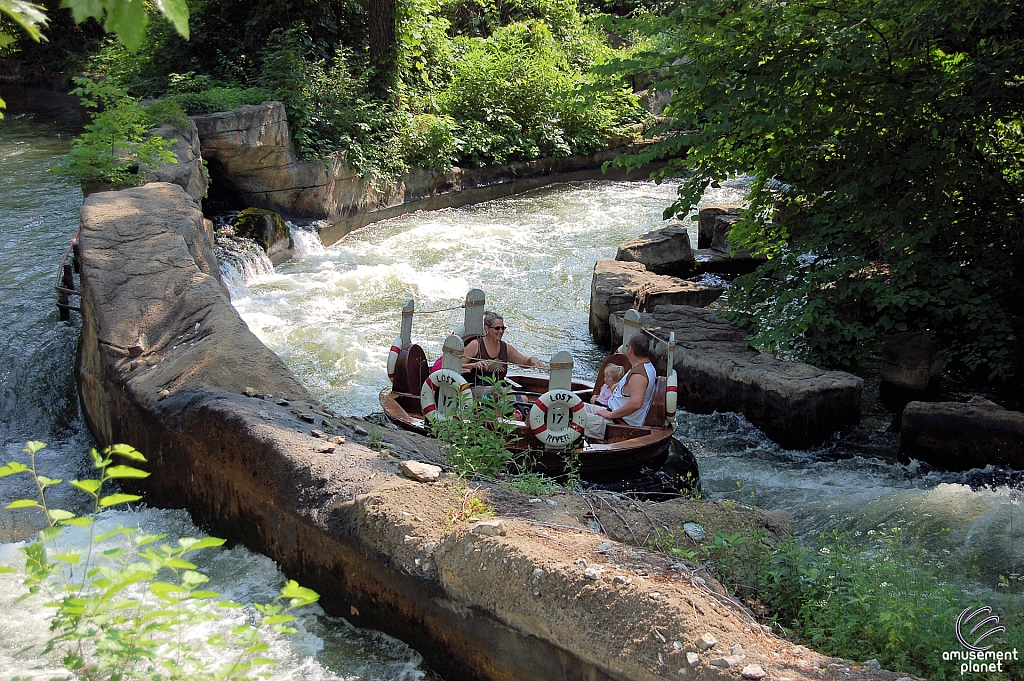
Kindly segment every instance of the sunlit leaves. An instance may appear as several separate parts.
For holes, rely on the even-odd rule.
[[[684,214],[698,203],[707,185],[737,174],[752,174],[749,206],[729,233],[731,245],[773,258],[754,275],[738,278],[729,294],[733,320],[745,324],[755,345],[782,355],[831,366],[858,367],[893,333],[928,329],[941,340],[950,364],[996,376],[1011,369],[1017,337],[1024,326],[1024,288],[1015,270],[1024,250],[1024,137],[1020,133],[1024,105],[1018,93],[1024,78],[1024,15],[1012,0],[924,0],[909,4],[892,0],[853,0],[840,6],[792,2],[696,0],[678,5],[667,17],[646,17],[633,25],[649,37],[651,47],[639,64],[618,64],[619,68],[654,74],[653,88],[675,92],[668,109],[667,138],[626,163],[668,158],[660,177],[683,176],[678,200],[666,214]],[[818,255],[813,264],[799,258],[808,252]]]
[[[249,678],[250,670],[276,662],[264,655],[270,646],[261,639],[265,631],[293,632],[294,609],[317,601],[318,595],[290,580],[273,603],[256,606],[265,616],[259,627],[246,623],[232,627],[227,619],[224,630],[206,637],[206,646],[229,653],[227,661],[222,656],[197,653],[197,643],[180,630],[224,619],[221,609],[238,610],[240,604],[217,600],[219,593],[201,587],[210,580],[184,555],[224,545],[223,538],[180,538],[176,544],[159,543],[166,535],[141,532],[137,528],[120,526],[94,535],[84,551],[64,548],[64,526],[91,526],[96,516],[77,517],[67,511],[46,507],[46,491],[61,482],[36,473],[34,454],[43,448],[42,443],[30,443],[31,466],[8,464],[6,473],[25,472],[33,476],[42,498],[12,502],[8,508],[45,508],[50,525],[39,531],[38,539],[21,549],[25,559],[22,583],[26,590],[18,602],[48,594],[44,607],[53,609],[50,638],[41,652],[56,654],[66,668],[79,678],[152,678],[156,667],[160,678],[211,678],[227,680]],[[143,456],[128,446],[115,446],[90,453],[101,474],[100,480],[76,480],[70,484],[93,499],[97,513],[104,508],[140,499],[135,495],[116,493],[102,496],[103,485],[112,478],[111,471],[119,468],[117,477],[139,478],[143,471],[113,464],[114,454],[144,461]],[[0,565],[0,573],[18,572],[13,568]]]

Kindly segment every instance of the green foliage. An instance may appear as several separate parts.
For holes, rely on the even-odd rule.
[[[552,479],[539,473],[530,471],[525,471],[511,476],[506,484],[510,487],[524,494],[532,497],[545,496],[549,496],[562,491],[562,488]]]
[[[115,34],[120,42],[131,52],[135,52],[141,44],[148,21],[148,14],[140,0],[61,0],[60,8],[69,8],[75,24],[82,24],[88,19],[103,20],[103,31]],[[43,37],[41,30],[48,20],[43,6],[23,0],[0,0],[0,34],[0,50],[5,51],[16,43],[18,29],[30,40],[39,45]],[[156,0],[153,4],[158,12],[171,22],[176,32],[187,40],[189,35],[189,11],[185,0]],[[71,45],[60,39],[60,51],[68,52]],[[79,35],[75,36],[79,48],[90,45],[88,36],[83,46]],[[57,57],[62,66],[68,65],[64,57]],[[0,110],[6,106],[0,98]],[[58,22],[63,28],[67,22]],[[10,24],[16,27],[12,31]]]
[[[515,24],[500,28],[489,38],[463,41],[450,85],[438,96],[439,110],[460,123],[458,135],[463,141],[461,158],[481,165],[550,156],[563,156],[576,153],[591,153],[603,147],[609,138],[623,133],[626,125],[640,120],[642,115],[634,97],[613,82],[610,87],[597,88],[572,67],[545,24],[537,22]]]
[[[245,105],[254,105],[273,98],[270,92],[260,88],[246,88],[226,85],[208,76],[198,75],[191,71],[183,74],[168,73],[168,93],[162,99],[177,103],[189,115],[233,110]]]
[[[458,160],[463,141],[456,136],[459,124],[449,116],[441,116],[430,114],[418,114],[411,117],[409,125],[401,131],[399,138],[400,147],[404,149],[406,162],[409,166],[429,168],[441,171],[447,170]]]
[[[1024,13],[1014,0],[856,0],[839,5],[761,0],[700,0],[678,4],[665,18],[645,14],[630,27],[650,37],[650,48],[632,61],[619,61],[618,71],[654,73],[654,88],[676,92],[666,112],[672,126],[663,142],[632,162],[675,156],[661,175],[684,175],[679,201],[666,212],[684,213],[694,206],[707,185],[737,174],[753,173],[748,207],[729,237],[732,245],[767,254],[773,259],[755,274],[738,279],[729,296],[734,319],[749,328],[754,345],[829,366],[856,367],[894,331],[931,329],[943,342],[952,365],[994,376],[1007,375],[1018,352],[1024,294],[1016,268],[1024,243],[1021,123],[1024,105],[1018,93],[1024,72]]]
[[[229,601],[218,601],[219,594],[202,588],[208,580],[189,559],[193,552],[222,545],[224,540],[212,537],[179,539],[176,545],[157,543],[165,537],[123,527],[97,536],[95,518],[104,509],[142,499],[137,495],[103,492],[104,485],[117,478],[143,478],[150,474],[131,465],[115,464],[115,457],[145,463],[144,456],[128,445],[115,445],[90,453],[99,478],[70,481],[72,485],[93,499],[93,512],[85,517],[48,506],[47,489],[63,482],[37,473],[35,456],[46,444],[30,441],[24,450],[29,456],[29,465],[13,461],[0,468],[0,477],[25,473],[34,479],[40,500],[17,500],[7,504],[7,509],[36,508],[43,512],[46,523],[37,540],[22,549],[26,559],[23,582],[28,592],[21,598],[45,597],[42,607],[52,609],[51,635],[41,654],[54,654],[68,671],[79,679],[121,681],[228,679],[242,679],[277,661],[267,658],[268,644],[262,640],[262,632],[295,633],[293,610],[318,601],[318,594],[289,580],[273,602],[254,606],[260,614],[259,624],[244,623],[200,641],[182,636],[183,628],[221,620],[225,609],[242,607]],[[77,528],[89,532],[90,540],[85,552],[60,546],[64,531]]]
[[[745,528],[738,532],[715,531],[714,536],[695,544],[681,529],[664,534],[651,547],[694,563],[708,566],[726,586],[749,604],[758,614],[773,621],[790,639],[811,644],[820,652],[855,660],[878,659],[885,668],[938,680],[961,678],[958,664],[942,660],[941,651],[958,649],[952,626],[963,608],[978,601],[974,572],[961,556],[929,551],[911,539],[903,527],[882,527],[865,533],[831,532],[805,542],[792,537],[772,546],[763,532]],[[1019,615],[1024,605],[1024,594],[1012,578],[1003,578],[1004,594],[988,594],[1005,630],[1000,648],[1024,647],[1024,621]],[[1004,678],[1000,673],[975,676],[993,681]]]
[[[439,418],[430,423],[431,434],[441,442],[441,449],[449,464],[462,476],[474,474],[495,477],[503,474],[512,460],[514,454],[507,448],[515,441],[514,408],[509,385],[501,380],[492,383],[493,390],[480,400],[472,400],[466,391],[459,391],[453,398],[446,412],[446,418]]]
[[[138,185],[144,181],[144,175],[137,170],[141,164],[155,167],[177,160],[170,148],[171,142],[156,135],[145,135],[155,122],[152,116],[132,98],[115,85],[104,81],[96,81],[86,78],[75,78],[79,87],[72,93],[81,97],[83,104],[91,110],[92,121],[85,126],[85,132],[75,140],[67,157],[52,169],[62,176],[83,183],[108,183],[116,187]],[[168,113],[166,109],[159,109],[162,115]]]
[[[958,664],[942,661],[941,651],[956,648],[951,628],[962,608],[973,603],[977,597],[952,581],[958,577],[969,585],[971,574],[961,565],[929,552],[910,539],[903,527],[894,526],[868,531],[869,545],[853,549],[851,535],[840,533],[820,536],[817,543],[805,548],[789,541],[778,548],[769,561],[761,582],[761,596],[777,614],[779,622],[826,653],[857,659],[876,657],[886,667],[936,679],[960,679]],[[1001,603],[992,603],[1007,630],[1001,637],[1007,647],[1024,645],[1024,624],[1017,615],[1024,600],[1019,592],[1005,594]],[[1004,675],[993,673],[974,676],[995,681]]]

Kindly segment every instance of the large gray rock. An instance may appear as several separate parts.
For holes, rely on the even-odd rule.
[[[721,206],[708,206],[701,208],[698,212],[698,249],[709,249],[714,248],[716,229],[720,230],[724,226],[716,223],[718,216],[736,216],[742,207],[737,205],[723,205]],[[719,236],[720,245],[723,237]]]
[[[231,305],[220,278],[219,266],[199,208],[177,184],[153,183],[140,187],[88,196],[81,210],[82,225],[79,240],[82,266],[83,324],[79,385],[85,415],[93,433],[103,444],[118,441],[123,395],[111,393],[111,384],[154,401],[161,390],[173,395],[186,391],[212,389],[240,395],[249,386],[260,394],[272,394],[289,399],[311,399],[307,391],[275,354],[270,351],[252,334]],[[225,335],[236,339],[230,346],[214,340]]]
[[[609,321],[610,315],[630,309],[642,311],[653,310],[656,306],[664,304],[683,304],[701,307],[708,305],[721,295],[723,288],[703,285],[673,277],[648,272],[642,263],[601,260],[595,264],[591,293],[589,327],[596,342],[609,347],[611,339]]]
[[[721,411],[739,412],[774,441],[787,448],[807,448],[821,443],[838,431],[859,421],[863,380],[849,373],[823,370],[808,364],[782,361],[771,355],[747,347],[744,331],[726,320],[714,311],[682,305],[660,305],[651,313],[641,313],[641,326],[659,338],[652,346],[653,359],[660,373],[664,376],[669,332],[676,332],[677,351],[674,367],[678,374],[679,408],[698,413]],[[623,312],[611,316],[612,341],[621,342]]]
[[[1008,410],[988,400],[975,398],[967,403],[943,402],[909,402],[903,412],[901,430],[901,452],[907,456],[925,461],[943,469],[959,471],[983,467],[987,465],[1007,466],[1024,471],[1024,413]]]
[[[693,268],[694,260],[688,232],[682,225],[674,224],[649,232],[619,246],[615,260],[625,262],[638,262],[644,264],[648,271],[661,274],[673,274],[680,271],[690,272]]]
[[[942,364],[939,355],[939,344],[926,332],[909,332],[895,334],[890,338],[881,352],[880,369],[880,378],[883,384],[888,384],[895,388],[908,391],[921,392],[936,388],[941,374]]]
[[[156,135],[172,141],[171,149],[177,158],[176,162],[162,165],[155,169],[143,165],[139,170],[145,174],[146,182],[166,182],[179,185],[198,204],[206,196],[208,188],[208,180],[202,164],[199,135],[195,122],[190,119],[187,125],[181,128],[169,125],[160,126],[149,131],[148,135]]]

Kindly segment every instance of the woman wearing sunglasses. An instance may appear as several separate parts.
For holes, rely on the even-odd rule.
[[[466,346],[462,366],[463,373],[469,373],[471,377],[470,382],[474,385],[481,385],[485,383],[483,379],[488,377],[501,379],[505,377],[509,364],[541,368],[543,363],[535,356],[527,357],[501,339],[506,329],[503,318],[493,311],[484,311],[485,335],[473,340]]]

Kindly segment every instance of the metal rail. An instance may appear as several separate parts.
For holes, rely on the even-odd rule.
[[[78,239],[79,235],[77,231],[62,258],[57,273],[57,282],[54,288],[57,292],[57,305],[61,321],[69,321],[71,310],[81,313],[81,308],[70,305],[69,296],[73,295],[81,297],[81,292],[74,289],[74,273],[77,269],[78,261]],[[67,263],[68,257],[73,253],[72,263]]]

